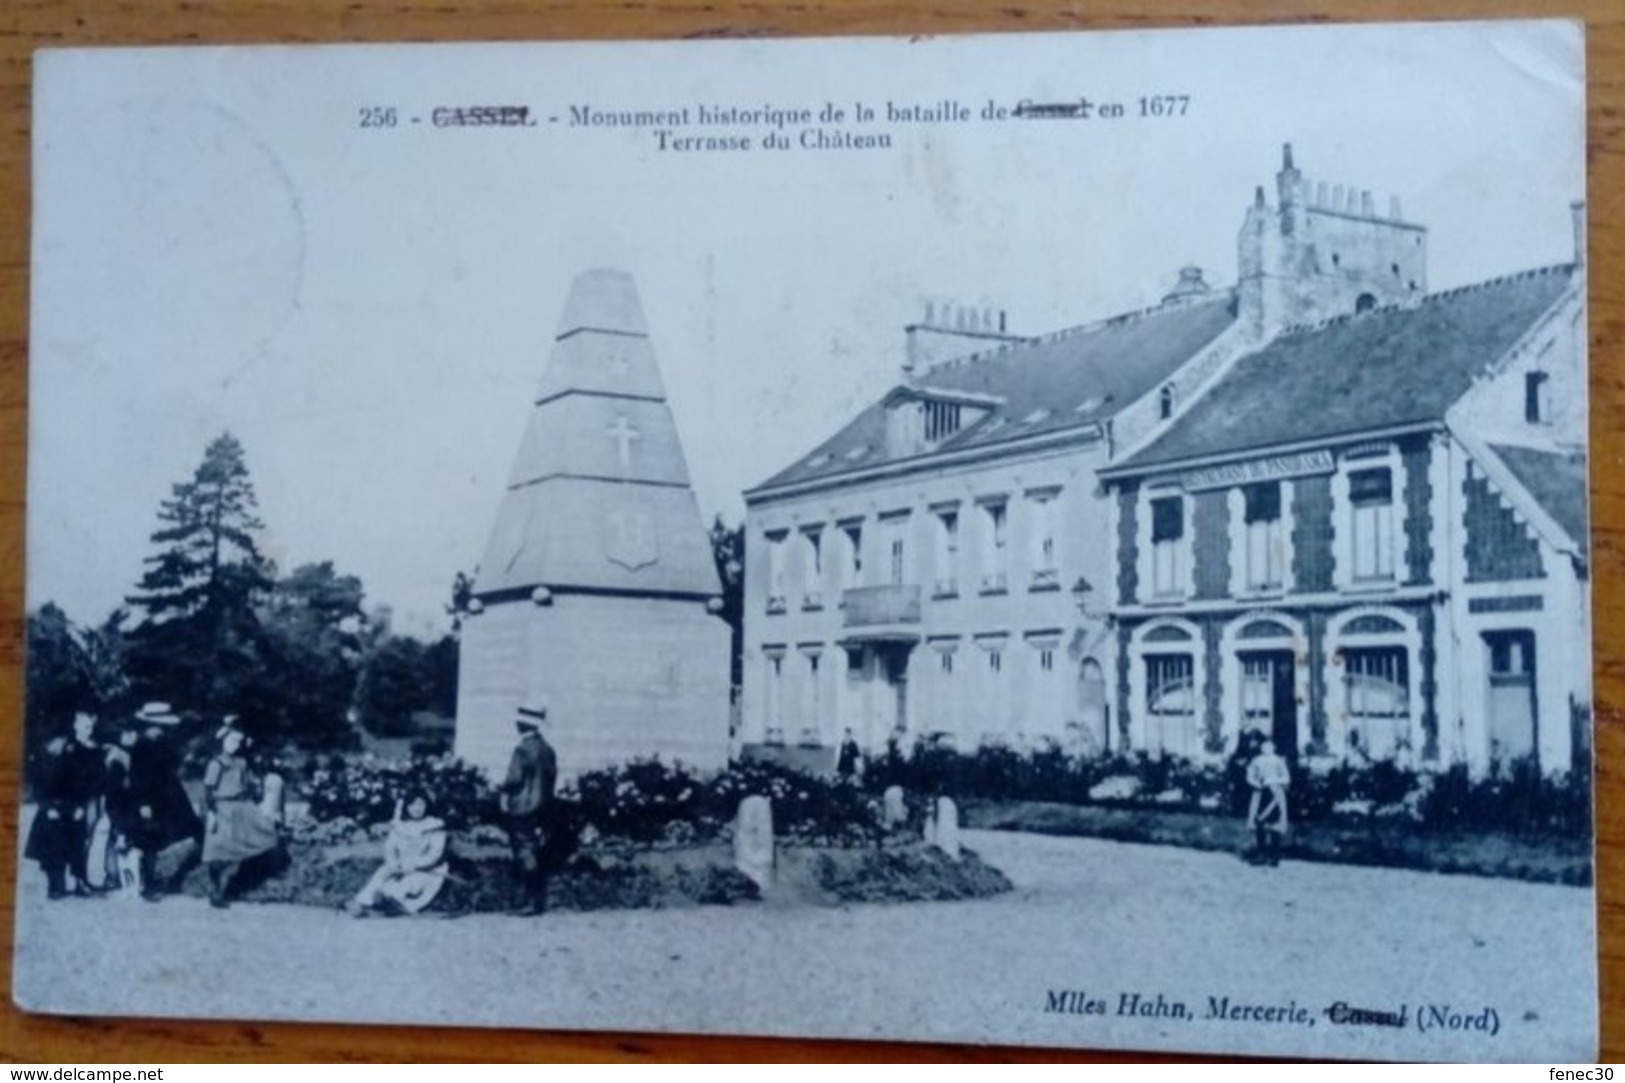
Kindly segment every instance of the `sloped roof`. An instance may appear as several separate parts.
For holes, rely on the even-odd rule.
[[[1582,453],[1557,453],[1516,446],[1491,444],[1491,448],[1539,505],[1566,532],[1582,554],[1589,553],[1587,473],[1586,456]]]
[[[784,484],[833,477],[892,461],[928,460],[935,455],[1054,432],[1104,420],[1156,387],[1235,322],[1234,293],[1226,289],[1201,300],[1138,311],[935,366],[867,408],[832,437],[756,488],[765,489]],[[886,402],[908,389],[924,395],[977,396],[989,406],[986,416],[924,453],[893,459],[886,450]]]
[[[1240,360],[1156,440],[1108,472],[1328,438],[1415,423],[1441,422],[1448,408],[1470,388],[1473,378],[1504,355],[1559,298],[1572,280],[1570,264],[1522,273],[1428,296],[1414,307],[1390,307],[1286,331],[1257,352]]]

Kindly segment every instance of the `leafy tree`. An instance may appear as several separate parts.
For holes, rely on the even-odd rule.
[[[460,644],[455,634],[443,636],[428,647],[424,657],[427,676],[427,697],[426,708],[445,718],[452,718],[456,715],[460,653]]]
[[[450,634],[428,646],[410,635],[389,635],[380,642],[367,658],[356,696],[357,711],[362,725],[376,735],[394,737],[416,735],[414,717],[422,711],[448,718],[454,715],[456,707],[457,640]]]
[[[76,712],[89,711],[104,715],[124,705],[130,693],[123,665],[123,609],[115,610],[101,626],[90,628],[75,625],[61,608],[49,601],[26,617],[26,660],[25,755],[30,763],[53,731],[61,731]]]
[[[264,528],[256,513],[257,503],[240,442],[228,432],[212,441],[190,480],[176,484],[158,510],[159,529],[150,537],[158,551],[146,561],[147,569],[129,603],[141,613],[141,621],[129,635],[129,667],[139,693],[203,712],[240,711],[242,693],[263,676],[262,638],[257,606],[272,588],[273,565],[260,553],[255,536]]]
[[[53,603],[48,602],[26,617],[26,692],[25,723],[33,745],[34,736],[63,725],[79,710],[93,706],[93,697],[83,678],[73,629],[65,612]]]
[[[330,561],[302,565],[277,581],[257,610],[262,670],[251,690],[252,704],[243,704],[261,717],[262,725],[284,735],[331,745],[348,743],[348,712],[354,698],[369,620],[362,606],[365,590],[356,576],[338,574]]]
[[[390,635],[382,641],[369,656],[362,674],[356,697],[357,712],[362,725],[370,732],[380,736],[405,736],[412,732],[412,714],[422,708],[427,696],[424,645],[413,637]]]

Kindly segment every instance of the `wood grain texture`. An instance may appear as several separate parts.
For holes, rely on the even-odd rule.
[[[1599,890],[1603,1060],[1625,1060],[1625,801],[1625,731],[1625,627],[1614,621],[1625,614],[1625,376],[1615,349],[1625,327],[1625,7],[1610,0],[1507,0],[1262,0],[1113,0],[1085,5],[1066,0],[807,0],[779,5],[743,0],[357,0],[261,0],[75,3],[70,0],[10,0],[0,11],[0,376],[0,1061],[92,1062],[471,1060],[553,1061],[742,1060],[1144,1060],[1145,1056],[929,1045],[365,1027],[64,1019],[28,1015],[11,1006],[10,969],[21,716],[31,75],[32,50],[45,46],[204,43],[598,39],[947,33],[1202,26],[1218,24],[1556,16],[1584,18],[1588,24],[1591,307],[1592,478],[1598,777]]]

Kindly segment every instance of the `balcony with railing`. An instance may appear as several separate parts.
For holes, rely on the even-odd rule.
[[[918,627],[921,621],[921,589],[919,585],[893,585],[851,588],[842,593],[842,622],[851,639],[896,639],[919,640]]]

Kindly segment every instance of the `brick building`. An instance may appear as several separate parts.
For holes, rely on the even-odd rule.
[[[1135,748],[1198,758],[1223,757],[1247,727],[1269,733],[1288,755],[1323,764],[1392,758],[1419,766],[1465,762],[1475,774],[1531,756],[1547,771],[1567,769],[1589,744],[1589,655],[1585,454],[1585,279],[1579,207],[1574,261],[1431,295],[1409,289],[1425,249],[1416,226],[1372,218],[1370,201],[1322,208],[1288,159],[1278,177],[1280,205],[1257,204],[1242,235],[1242,268],[1257,267],[1258,289],[1242,284],[1243,315],[1268,338],[1140,447],[1101,473],[1114,501],[1118,562],[1113,606],[1119,739]],[[1345,244],[1351,232],[1363,242],[1352,254]]]

